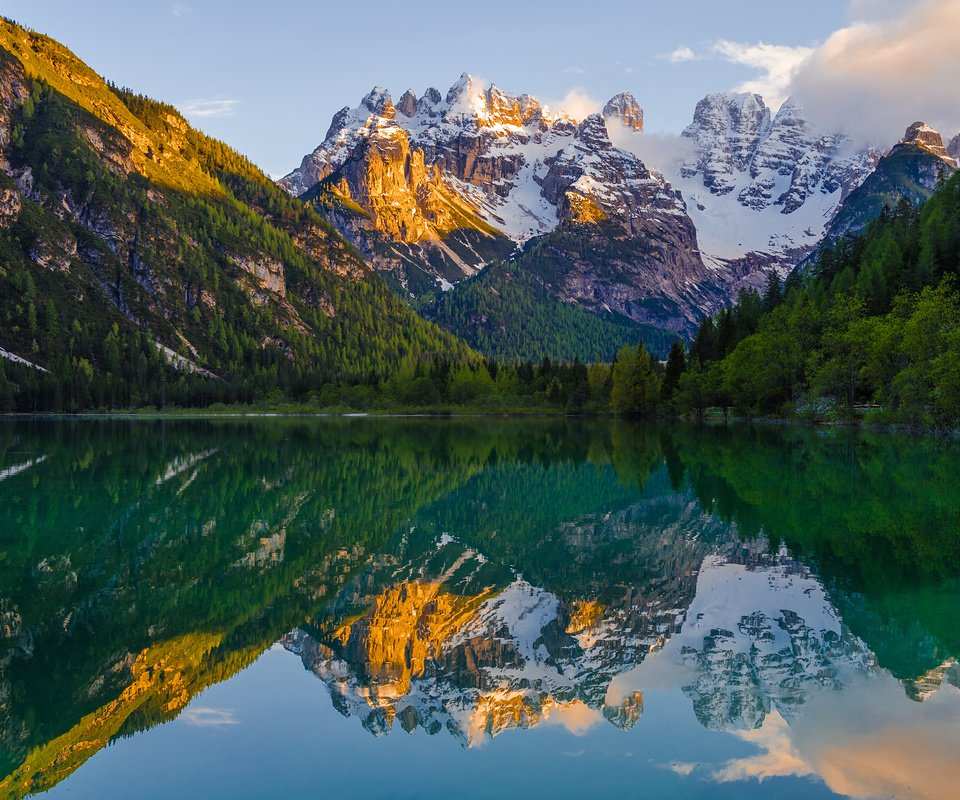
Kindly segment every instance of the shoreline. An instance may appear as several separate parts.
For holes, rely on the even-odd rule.
[[[0,413],[0,420],[173,420],[335,419],[564,419],[576,420],[677,423],[710,427],[721,427],[733,424],[807,428],[913,434],[945,439],[960,439],[960,428],[941,428],[889,423],[872,423],[844,420],[814,420],[730,415],[725,419],[720,415],[711,415],[701,420],[675,416],[633,417],[622,417],[612,414],[591,413],[572,414],[559,411],[539,410],[484,411],[480,410],[434,411],[249,411],[235,410],[211,411],[199,409],[180,409],[176,410],[142,410],[92,411],[72,413],[39,412],[33,413]]]

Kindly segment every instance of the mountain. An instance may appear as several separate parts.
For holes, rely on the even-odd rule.
[[[326,220],[288,195],[241,155],[190,127],[174,108],[111,86],[56,41],[3,20],[0,28],[0,346],[6,370],[12,377],[20,409],[112,406],[169,399],[187,403],[248,399],[271,390],[303,392],[335,380],[367,380],[388,375],[405,356],[469,357],[467,347],[418,318],[388,290],[359,254]]]
[[[377,87],[355,108],[338,112],[322,144],[279,184],[311,202],[407,292],[422,295],[427,288],[445,289],[521,247],[514,260],[537,271],[541,284],[555,299],[593,312],[676,330],[687,330],[702,313],[722,302],[697,252],[696,233],[679,194],[632,153],[613,146],[608,128],[642,132],[643,110],[627,92],[610,99],[602,113],[579,120],[553,112],[529,95],[512,95],[465,74],[444,96],[430,88],[419,99],[409,90],[395,106],[388,92]],[[371,197],[371,186],[385,189],[383,197]]]
[[[949,155],[960,164],[960,134],[957,134],[950,142],[946,148]]]
[[[704,314],[712,313],[745,288],[761,288],[770,269],[786,272],[814,249],[843,199],[871,173],[879,154],[856,146],[842,135],[817,132],[798,104],[788,100],[775,116],[757,94],[711,94],[699,103],[683,138],[687,156],[661,174],[649,168],[636,153],[643,150],[644,111],[627,91],[614,96],[599,113],[580,120],[552,111],[530,95],[513,95],[466,74],[444,95],[430,88],[419,98],[408,89],[395,106],[387,90],[377,87],[357,106],[337,113],[321,145],[279,184],[308,201],[371,259],[402,292],[421,296],[447,291],[420,304],[425,315],[491,354],[552,355],[556,341],[569,341],[560,304],[599,316],[604,334],[598,352],[608,355],[619,346],[623,322],[650,343],[690,334]],[[527,317],[515,319],[518,283],[523,285],[523,305],[536,320],[555,319],[558,326],[529,337],[524,327]],[[506,302],[499,291],[509,284],[513,298]],[[518,249],[509,255],[506,239]]]
[[[759,95],[750,93],[711,93],[697,104],[692,123],[681,134],[693,152],[667,170],[671,181],[683,194],[696,229],[701,253],[709,267],[728,273],[731,286],[760,288],[769,267],[782,273],[792,268],[818,244],[842,201],[868,177],[880,156],[875,150],[860,148],[840,134],[821,133],[809,120],[800,104],[788,99],[774,116]]]
[[[845,198],[824,234],[824,241],[832,242],[844,235],[860,232],[886,208],[892,210],[904,199],[916,208],[920,206],[933,195],[941,176],[948,177],[957,169],[957,159],[945,148],[940,134],[922,122],[916,122],[908,128],[902,140],[880,159],[875,169],[864,182]],[[959,135],[951,144],[955,154],[960,143]]]

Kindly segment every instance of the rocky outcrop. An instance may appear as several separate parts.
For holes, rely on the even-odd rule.
[[[946,148],[949,155],[960,164],[960,134],[957,134],[950,142]]]
[[[903,144],[913,144],[939,158],[953,168],[957,167],[957,160],[944,145],[941,134],[921,120],[912,124],[907,130],[901,142]]]
[[[22,205],[21,194],[13,188],[2,188],[0,191],[0,228],[6,228],[13,224],[19,216]]]
[[[397,110],[407,117],[414,117],[417,113],[417,98],[411,89],[408,89],[401,97],[397,105]]]
[[[607,102],[602,111],[602,115],[605,120],[619,120],[621,124],[635,132],[642,132],[644,124],[644,112],[633,95],[628,92],[623,92],[616,95]]]

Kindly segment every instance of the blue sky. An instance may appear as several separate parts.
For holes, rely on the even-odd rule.
[[[236,147],[273,175],[285,174],[322,140],[333,114],[344,105],[354,105],[375,84],[385,85],[396,97],[409,86],[419,94],[429,85],[445,91],[463,71],[470,71],[510,91],[530,93],[553,105],[603,101],[622,89],[632,91],[645,109],[648,130],[678,132],[689,121],[696,101],[708,92],[746,85],[776,95],[777,85],[800,57],[858,16],[902,9],[912,3],[893,0],[819,0],[786,3],[779,0],[678,0],[663,2],[592,0],[546,3],[493,0],[473,2],[298,2],[278,0],[268,4],[231,0],[189,0],[141,3],[121,0],[7,0],[3,14],[65,43],[99,72],[118,83],[179,106],[200,127]]]

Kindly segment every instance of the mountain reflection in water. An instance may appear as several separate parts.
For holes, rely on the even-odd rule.
[[[274,420],[246,422],[19,422],[0,425],[0,734],[0,798],[17,798],[56,787],[84,791],[82,765],[109,743],[139,736],[171,719],[228,732],[242,728],[232,712],[193,702],[208,687],[235,679],[276,641],[301,661],[339,714],[372,734],[452,737],[468,751],[482,750],[505,731],[526,729],[509,747],[520,752],[534,729],[560,728],[584,742],[614,728],[644,738],[645,705],[674,693],[702,727],[740,746],[735,757],[716,758],[681,739],[670,742],[672,757],[658,766],[679,796],[761,786],[760,780],[793,781],[794,796],[948,797],[960,780],[960,624],[955,613],[960,595],[960,447],[881,434],[738,427],[723,429],[562,421]]]

